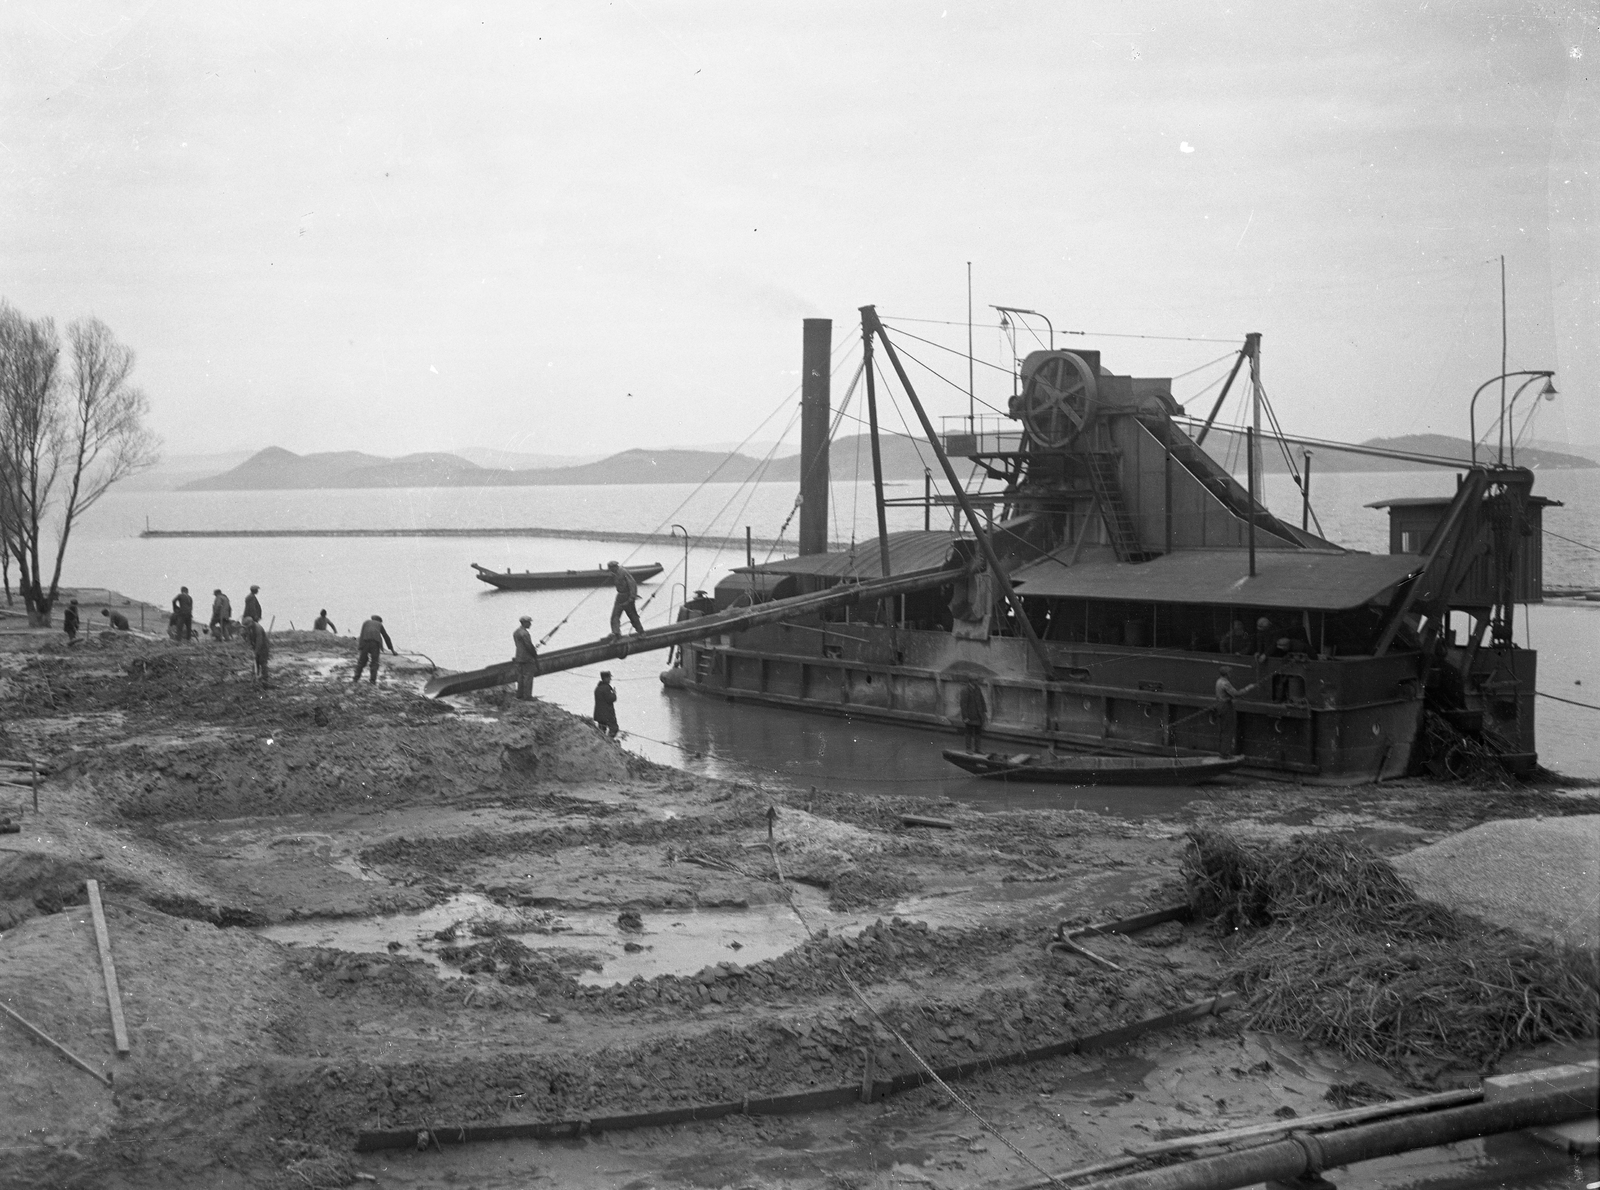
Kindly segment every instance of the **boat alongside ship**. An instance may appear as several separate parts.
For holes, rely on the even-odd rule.
[[[826,552],[829,324],[807,319],[802,416],[801,554],[739,569],[681,612],[684,621],[861,582],[929,576],[923,589],[739,627],[683,643],[665,683],[693,694],[952,732],[962,732],[961,691],[976,682],[987,705],[986,737],[1034,748],[1147,756],[1237,758],[1244,772],[1315,782],[1355,783],[1401,776],[1421,761],[1426,711],[1492,746],[1513,771],[1536,764],[1533,697],[1537,655],[1512,641],[1513,607],[1540,599],[1540,513],[1528,469],[1494,466],[1464,467],[1454,493],[1432,500],[1387,502],[1393,540],[1387,556],[1352,551],[1274,516],[1256,496],[1261,452],[1252,432],[1247,487],[1215,461],[1188,435],[1169,380],[1116,375],[1092,349],[1037,351],[1023,360],[1008,426],[963,418],[954,433],[935,432],[876,314],[862,309],[870,429],[877,434],[871,353],[880,344],[923,425],[964,521],[950,528],[886,532],[881,476],[877,473],[880,537],[849,552]],[[1228,384],[1245,364],[1259,402],[1259,335],[1242,346]],[[966,459],[992,484],[967,492],[950,458]]]
[[[614,581],[610,571],[603,565],[593,570],[570,570],[538,572],[495,571],[472,562],[471,567],[477,572],[475,578],[499,590],[525,591],[604,586]],[[663,569],[662,564],[652,564],[624,567],[636,582],[642,583],[659,575]]]

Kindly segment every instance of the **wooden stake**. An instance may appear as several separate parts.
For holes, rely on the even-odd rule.
[[[35,814],[39,813],[38,789],[39,779],[37,764],[31,766],[31,776],[33,807]]]
[[[116,1051],[120,1057],[128,1057],[130,1048],[114,963],[110,948],[109,936],[97,881],[89,878],[86,884],[109,1004]]]
[[[109,1087],[113,1084],[111,1078],[97,1070],[40,1029],[32,1024],[1,1001],[0,1009],[25,1028],[37,1038],[56,1050],[77,1066]]]

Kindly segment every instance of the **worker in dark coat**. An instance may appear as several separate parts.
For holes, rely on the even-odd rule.
[[[988,710],[985,698],[980,684],[974,680],[965,683],[960,694],[959,709],[966,732],[967,750],[972,751],[979,751],[982,733]]]
[[[327,609],[321,609],[313,625],[314,631],[320,632],[325,631],[337,633],[336,627],[327,614]]]
[[[1232,667],[1224,665],[1219,668],[1219,675],[1214,688],[1216,700],[1215,714],[1218,727],[1217,754],[1225,757],[1237,754],[1237,717],[1234,699],[1242,693],[1231,681]]]
[[[270,643],[266,626],[247,615],[242,619],[242,636],[254,659],[254,676],[263,686],[268,685],[268,661],[270,654]]]
[[[102,608],[102,615],[109,618],[111,626],[114,630],[123,632],[130,631],[129,621],[122,613]]]
[[[1252,652],[1252,638],[1242,621],[1237,619],[1232,622],[1230,630],[1219,639],[1218,651],[1227,654],[1244,655]]]
[[[632,574],[614,560],[606,565],[612,576],[617,594],[615,598],[610,620],[610,635],[614,638],[620,636],[620,620],[625,611],[635,633],[643,633],[644,629],[637,610],[638,583]]]
[[[214,589],[212,613],[209,625],[214,640],[225,640],[230,638],[232,614],[231,601],[220,589]]]
[[[244,604],[244,616],[252,619],[259,623],[263,622],[262,609],[257,595],[260,589],[258,585],[251,585]]]
[[[363,668],[370,663],[370,684],[376,684],[380,654],[384,646],[392,655],[396,652],[383,623],[381,615],[373,614],[362,625],[358,634],[358,658],[352,682],[359,682]]]
[[[186,586],[181,586],[179,594],[172,600],[172,609],[176,618],[174,623],[179,641],[187,641],[193,638],[193,600]]]
[[[521,616],[519,622],[519,627],[513,632],[513,641],[515,650],[514,659],[517,675],[517,685],[516,698],[523,701],[531,700],[533,679],[537,671],[537,658],[536,647],[532,639],[530,628],[532,621],[530,616]]]
[[[67,637],[70,644],[75,642],[80,626],[80,617],[78,601],[73,598],[69,603],[63,615],[63,630]]]
[[[1261,661],[1276,654],[1279,635],[1271,620],[1264,616],[1257,620],[1254,649],[1257,659]]]
[[[611,683],[612,675],[610,671],[602,671],[594,693],[594,712],[593,717],[598,727],[613,739],[617,738],[620,730],[615,710],[617,693]]]

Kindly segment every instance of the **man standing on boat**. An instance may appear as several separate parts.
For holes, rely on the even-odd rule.
[[[1229,631],[1219,641],[1219,652],[1226,654],[1244,655],[1251,652],[1252,639],[1250,633],[1246,629],[1243,621],[1235,619]]]
[[[517,667],[517,686],[516,699],[524,701],[532,700],[532,684],[537,668],[537,658],[536,647],[531,636],[530,627],[532,622],[531,617],[525,615],[520,617],[519,626],[513,633],[515,652],[514,660]]]
[[[988,709],[980,684],[974,680],[969,680],[962,688],[959,700],[959,708],[966,732],[967,750],[975,752],[979,750],[982,732]]]
[[[359,683],[363,668],[370,663],[370,684],[376,684],[381,648],[386,645],[392,655],[396,652],[380,615],[374,614],[362,624],[358,637],[358,658],[352,682]]]
[[[594,692],[594,710],[593,717],[600,730],[614,739],[619,735],[619,726],[615,710],[617,693],[611,683],[612,675],[610,671],[601,671],[600,678]]]
[[[1231,680],[1232,667],[1224,665],[1219,668],[1219,676],[1215,684],[1215,695],[1217,702],[1215,713],[1218,726],[1217,754],[1224,757],[1235,755],[1237,750],[1237,717],[1233,699],[1244,692],[1234,686]]]
[[[621,616],[625,611],[635,634],[642,634],[644,630],[637,608],[638,585],[633,575],[616,561],[611,561],[606,565],[612,576],[617,594],[615,598],[610,620],[610,634],[612,638],[619,637]]]

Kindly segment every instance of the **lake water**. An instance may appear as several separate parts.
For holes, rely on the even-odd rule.
[[[469,669],[508,658],[519,615],[532,616],[536,638],[564,621],[549,648],[586,642],[607,632],[611,590],[492,593],[474,578],[469,565],[538,570],[596,566],[610,559],[662,563],[667,571],[642,591],[646,626],[669,623],[682,596],[685,560],[682,548],[529,538],[140,539],[141,529],[476,528],[535,526],[598,531],[660,531],[683,525],[693,537],[777,537],[795,502],[793,484],[558,487],[257,492],[120,492],[113,490],[76,531],[63,580],[67,585],[104,586],[164,606],[182,584],[195,593],[198,613],[220,585],[239,609],[250,583],[259,583],[266,616],[278,626],[307,628],[323,606],[345,634],[373,612],[382,614],[398,649],[425,654],[447,669]],[[609,662],[619,693],[618,713],[631,747],[654,759],[709,773],[758,779],[776,774],[800,785],[949,796],[991,804],[1092,806],[1101,795],[1089,790],[999,788],[952,773],[938,752],[950,739],[928,733],[729,704],[663,690],[658,679],[664,652]],[[1600,705],[1600,604],[1531,607],[1518,624],[1518,641],[1540,649],[1541,691]],[[1449,494],[1452,472],[1412,472],[1318,475],[1313,489],[1325,536],[1354,549],[1387,551],[1387,515],[1363,505],[1387,497]],[[1547,765],[1577,775],[1600,777],[1599,712],[1540,699],[1540,751]],[[1565,504],[1545,513],[1546,530],[1588,545],[1599,545],[1600,470],[1542,472],[1534,490]],[[868,540],[876,535],[871,484],[837,483],[832,490],[834,540]],[[1600,588],[1600,552],[1546,536],[1545,583]],[[548,676],[535,686],[538,695],[583,715],[590,712],[598,667]],[[687,589],[707,588],[743,558],[743,548],[690,548]],[[1299,498],[1286,477],[1268,477],[1268,503],[1298,524]],[[921,528],[922,510],[890,508],[889,528]],[[1191,794],[1147,794],[1154,810]],[[1117,792],[1118,806],[1139,813],[1140,795]],[[919,483],[895,485],[890,496],[921,496]]]

